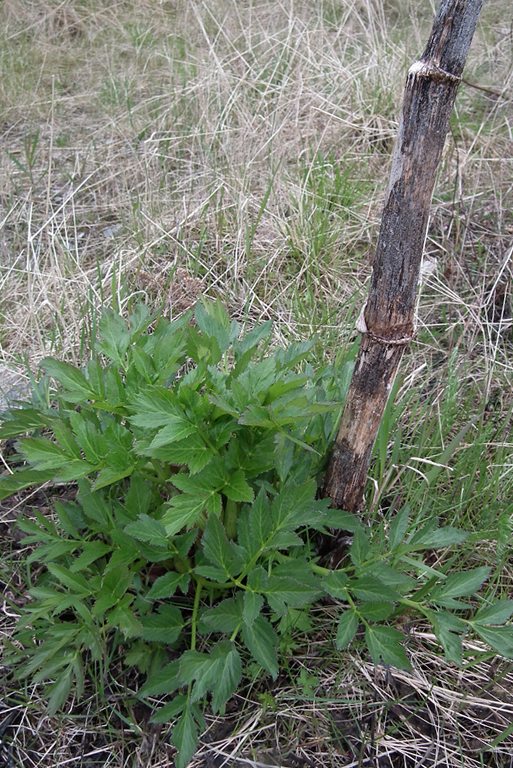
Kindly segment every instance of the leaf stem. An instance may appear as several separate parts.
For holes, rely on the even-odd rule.
[[[191,650],[195,650],[196,646],[197,628],[197,623],[201,593],[203,585],[203,581],[201,578],[196,580],[196,589],[194,599],[192,615],[191,622]]]

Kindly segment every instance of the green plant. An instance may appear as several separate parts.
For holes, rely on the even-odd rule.
[[[342,651],[362,636],[374,662],[404,667],[410,666],[396,617],[409,612],[431,623],[448,659],[463,662],[463,637],[472,631],[500,654],[513,657],[513,632],[505,624],[513,613],[512,599],[481,605],[475,614],[470,600],[490,574],[484,566],[447,575],[441,565],[423,560],[420,553],[457,546],[466,538],[463,532],[433,521],[412,529],[408,508],[371,528],[345,511],[330,509],[328,500],[317,498],[318,480],[333,436],[348,376],[327,366],[316,372],[305,362],[313,345],[309,341],[273,351],[269,344],[270,322],[243,334],[219,303],[204,303],[174,323],[161,318],[155,323],[142,305],[125,321],[113,311],[104,314],[99,324],[101,338],[84,370],[49,358],[43,362],[44,376],[33,402],[9,411],[0,428],[0,438],[23,436],[17,444],[21,466],[0,480],[0,498],[49,480],[78,488],[74,501],[56,500],[51,517],[38,512],[19,523],[33,549],[26,557],[30,600],[23,609],[11,658],[21,676],[48,683],[49,710],[56,711],[73,691],[80,697],[87,677],[95,673],[102,682],[120,660],[147,676],[137,695],[151,703],[155,696],[168,695],[172,698],[153,714],[155,722],[174,722],[172,740],[179,751],[177,766],[185,766],[195,750],[208,700],[214,713],[222,712],[242,679],[241,654],[249,654],[263,671],[276,679],[288,641],[278,642],[295,621],[308,630],[308,607],[322,599],[341,605],[335,644]],[[352,533],[352,541],[336,571],[323,566],[316,550],[315,541],[334,529]],[[50,377],[60,384],[54,393],[50,387]],[[353,365],[349,355],[341,368]]]

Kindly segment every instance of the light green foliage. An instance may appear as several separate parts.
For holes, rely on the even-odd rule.
[[[323,368],[315,373],[305,361],[313,346],[305,342],[274,351],[269,348],[269,323],[244,334],[219,303],[204,303],[191,314],[171,323],[161,318],[155,324],[143,306],[136,308],[127,322],[113,312],[104,313],[95,354],[83,370],[51,359],[43,362],[48,393],[50,377],[59,384],[44,406],[29,404],[7,413],[0,427],[0,437],[18,437],[19,468],[0,479],[0,499],[28,486],[53,481],[78,484],[76,500],[55,503],[53,516],[38,514],[19,523],[26,536],[29,598],[18,624],[18,649],[9,656],[21,675],[46,684],[50,711],[56,712],[71,693],[80,697],[93,664],[114,665],[122,652],[125,664],[148,676],[138,695],[143,699],[162,694],[171,698],[153,714],[156,722],[174,722],[172,739],[179,751],[176,765],[183,768],[192,756],[204,725],[202,712],[209,703],[214,713],[222,713],[241,681],[244,656],[275,679],[290,645],[287,638],[293,624],[309,631],[308,608],[323,598],[341,607],[334,643],[341,651],[363,641],[374,663],[409,667],[407,645],[396,618],[407,612],[430,623],[448,658],[460,664],[464,657],[463,638],[473,633],[499,654],[513,658],[513,632],[507,624],[513,612],[513,601],[504,599],[475,608],[475,597],[491,572],[485,566],[449,573],[422,560],[422,552],[459,546],[466,533],[432,519],[419,527],[405,506],[391,519],[368,526],[351,514],[329,508],[328,500],[316,499],[319,480],[344,395],[347,372]],[[321,566],[314,542],[334,530],[352,533],[348,555],[336,571]]]

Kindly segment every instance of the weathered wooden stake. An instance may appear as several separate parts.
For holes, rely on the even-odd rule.
[[[368,300],[359,320],[359,328],[363,336],[337,439],[331,455],[325,480],[324,492],[337,507],[352,511],[360,509],[373,446],[382,416],[403,352],[413,337],[416,296],[435,175],[441,157],[450,117],[467,54],[475,29],[483,0],[442,0],[428,44],[420,60],[411,66],[407,76],[400,124],[392,161],[391,175],[382,218]]]

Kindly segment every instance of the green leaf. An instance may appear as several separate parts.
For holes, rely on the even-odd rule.
[[[249,627],[251,626],[260,613],[264,602],[261,595],[251,591],[245,591],[243,597],[243,612],[242,617],[245,624]]]
[[[181,416],[169,416],[167,424],[159,431],[150,444],[149,449],[157,449],[185,439],[197,431],[197,426]]]
[[[283,533],[289,533],[300,527],[321,519],[327,507],[328,500],[315,500],[316,488],[316,481],[312,480],[302,484],[291,482],[287,483],[279,494],[270,503],[262,488],[251,508],[246,508],[243,514],[239,517],[238,540],[250,557],[259,551],[263,554],[266,550],[285,548],[291,545],[287,542],[284,546]]]
[[[82,545],[82,552],[73,562],[70,568],[72,572],[80,571],[103,556],[112,551],[112,547],[104,542],[98,541],[93,541],[91,542],[84,542]]]
[[[404,638],[401,632],[391,627],[381,626],[375,626],[367,625],[365,632],[365,637],[367,646],[372,659],[375,664],[383,664],[397,667],[401,669],[412,669],[403,647],[402,642]]]
[[[513,614],[513,600],[509,599],[501,599],[490,605],[480,608],[474,616],[471,622],[476,622],[483,625],[499,625],[504,623],[510,619]]]
[[[37,470],[45,470],[50,469],[59,470],[71,460],[75,458],[60,446],[53,442],[45,438],[26,438],[19,446],[19,452],[26,460],[30,464]]]
[[[199,739],[198,728],[195,720],[191,712],[191,709],[188,705],[184,710],[178,722],[173,729],[171,740],[173,744],[178,750],[179,753],[176,759],[176,768],[186,768],[196,750]]]
[[[254,493],[252,488],[247,482],[244,471],[239,469],[229,475],[222,489],[225,496],[235,502],[251,502],[254,498]]]
[[[336,647],[340,650],[346,649],[352,642],[357,632],[359,623],[357,615],[355,614],[353,610],[345,610],[340,616],[337,630],[336,641]]]
[[[153,613],[142,617],[141,621],[143,628],[142,636],[144,640],[151,641],[161,642],[168,645],[174,643],[179,637],[182,631],[184,623],[180,610],[176,607],[171,605],[161,605],[157,613]]]
[[[125,638],[133,638],[140,637],[142,633],[142,626],[140,622],[136,617],[130,607],[132,600],[132,596],[124,596],[126,597],[111,610],[108,617],[108,625],[119,628],[123,634]]]
[[[188,700],[187,694],[177,694],[171,702],[158,709],[151,719],[151,722],[161,724],[165,724],[176,719],[183,711],[186,707]]]
[[[438,585],[431,593],[431,599],[435,599],[441,597],[445,599],[459,597],[470,596],[477,592],[489,575],[491,570],[489,567],[480,567],[471,570],[450,574],[444,582]]]
[[[326,512],[324,517],[323,522],[326,527],[342,530],[354,533],[363,529],[363,527],[361,522],[354,514],[341,510],[329,508]]]
[[[191,474],[195,474],[199,472],[214,458],[215,454],[212,449],[207,446],[198,431],[189,435],[187,439],[156,448],[144,447],[136,446],[136,450],[143,455],[149,456],[174,465],[186,465],[189,469]]]
[[[56,714],[58,710],[62,707],[70,693],[73,675],[73,670],[72,666],[68,666],[66,670],[60,675],[51,687],[51,692],[47,706],[48,714],[52,716]]]
[[[390,549],[394,550],[404,542],[409,524],[409,510],[408,506],[406,506],[397,513],[391,521],[388,533],[388,540]]]
[[[181,494],[172,498],[168,505],[164,514],[161,519],[161,523],[164,525],[167,536],[169,537],[173,536],[185,527],[194,525],[198,520],[205,509],[210,497],[197,497],[193,495],[185,494]]]
[[[458,618],[444,611],[430,612],[430,616],[435,634],[442,646],[447,659],[461,666],[463,657],[462,641],[460,635],[466,633],[466,625]]]
[[[138,427],[149,429],[164,427],[169,424],[174,424],[177,417],[182,419],[184,416],[181,407],[177,401],[176,393],[162,386],[154,386],[152,387],[147,387],[143,392],[139,393],[130,400],[129,407],[133,414],[128,418],[132,424]]]
[[[102,315],[99,324],[101,339],[97,343],[97,348],[110,359],[119,366],[123,367],[126,353],[130,343],[130,334],[124,320],[116,313],[111,310],[105,310]]]
[[[131,475],[134,469],[134,464],[131,463],[122,467],[105,467],[101,469],[92,485],[92,489],[96,491],[113,484]]]
[[[296,608],[301,608],[313,602],[322,594],[321,582],[309,569],[308,563],[304,560],[296,561],[291,561],[275,568],[273,572],[269,577],[263,591],[271,608],[278,613],[282,613],[287,607]]]
[[[361,616],[368,621],[373,622],[379,622],[387,619],[394,613],[395,607],[393,603],[382,602],[378,603],[366,602],[362,602],[358,609]]]
[[[237,576],[241,571],[244,564],[244,559],[243,552],[240,547],[233,542],[228,540],[224,527],[221,522],[215,515],[211,515],[208,520],[205,529],[202,540],[202,546],[205,556],[209,562],[218,567],[224,572],[225,576],[229,578]]]
[[[157,520],[146,514],[142,514],[134,521],[125,526],[124,530],[127,534],[140,541],[152,544],[162,544],[166,542],[167,538],[167,531],[166,527],[161,520]]]
[[[142,698],[172,693],[182,686],[182,682],[179,670],[179,661],[175,660],[165,665],[162,669],[161,667],[149,676],[142,687],[138,690],[138,695]],[[163,722],[167,721],[167,714],[164,720],[160,719],[159,715],[162,710],[159,710],[152,718],[153,722]]]
[[[277,659],[277,645],[278,643],[276,634],[270,623],[263,616],[258,616],[254,621],[251,626],[243,625],[242,630],[242,637],[244,643],[257,662],[276,679],[278,675],[279,669]]]
[[[91,384],[80,370],[70,364],[50,358],[44,358],[41,364],[42,368],[52,377],[58,381],[65,389],[64,396],[70,402],[78,403],[88,399],[94,398],[96,394]]]
[[[103,493],[93,491],[90,483],[86,480],[78,480],[78,486],[79,490],[78,499],[86,517],[96,523],[98,523],[103,530],[108,530],[111,526],[111,518],[109,506]]]
[[[25,408],[14,408],[0,415],[0,439],[8,439],[49,425],[52,421],[52,417],[34,408],[27,407]]]
[[[208,655],[193,650],[184,652],[180,660],[180,674],[183,682],[187,684],[194,683],[191,693],[193,700],[201,700],[208,691],[212,691],[212,706],[214,713],[223,712],[225,704],[235,690],[241,678],[242,673],[240,657],[232,641],[224,640],[217,644]]]
[[[381,562],[365,568],[365,574],[371,576],[386,585],[395,589],[402,594],[409,592],[417,587],[417,581],[413,578],[399,571],[383,562]]]
[[[355,566],[362,566],[369,553],[371,546],[369,538],[362,528],[360,528],[355,531],[349,552],[351,560]]]
[[[349,579],[344,569],[332,572],[323,578],[322,583],[323,589],[330,595],[336,599],[347,601],[347,586]]]
[[[173,596],[178,588],[185,595],[190,582],[190,575],[185,573],[170,572],[156,579],[146,596],[150,600],[165,599]]]
[[[473,627],[476,633],[493,649],[499,654],[509,659],[513,659],[513,626],[508,626],[492,627],[474,623]]]
[[[214,648],[213,655],[217,662],[217,666],[215,678],[215,685],[213,689],[212,704],[212,709],[215,715],[216,713],[224,714],[225,706],[227,702],[236,690],[242,676],[242,669],[240,656],[233,642],[228,641],[224,641]]]
[[[441,528],[422,530],[413,536],[405,546],[408,551],[443,548],[456,545],[465,541],[468,536],[466,532],[460,530],[449,526]]]
[[[237,323],[232,323],[223,304],[219,301],[209,301],[205,300],[196,304],[195,311],[195,318],[198,328],[208,337],[216,340],[221,354],[227,349],[233,339],[235,339],[239,332]]]
[[[235,598],[230,598],[222,601],[217,605],[209,609],[204,610],[201,614],[200,626],[201,631],[220,632],[229,634],[236,630],[241,624],[243,620],[243,608],[240,594]],[[252,593],[244,593],[244,595]]]
[[[32,485],[41,485],[55,477],[55,471],[52,469],[47,469],[43,471],[31,469],[16,470],[13,474],[4,475],[0,477],[0,501],[9,497],[15,493]]]
[[[50,573],[63,585],[68,588],[73,592],[80,595],[90,595],[93,590],[91,583],[87,581],[84,577],[77,574],[68,569],[54,563],[49,563],[47,567]]]
[[[372,576],[366,576],[356,579],[351,579],[346,587],[360,600],[371,602],[378,602],[382,601],[393,602],[399,599],[400,595],[393,589]]]

